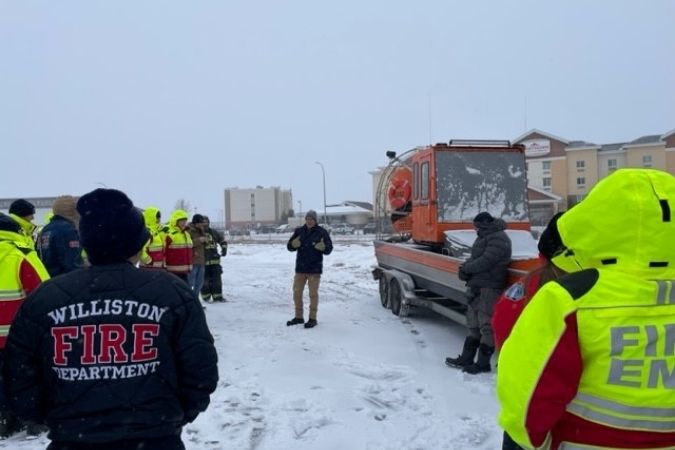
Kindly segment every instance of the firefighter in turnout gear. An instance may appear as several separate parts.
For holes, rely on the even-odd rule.
[[[50,278],[48,273],[31,244],[27,242],[21,226],[14,220],[8,216],[0,213],[0,368],[2,364],[7,336],[11,325],[18,310],[28,294],[35,290],[41,282]],[[9,406],[5,394],[4,386],[0,385],[0,437],[7,437],[13,429],[14,419],[9,410]],[[31,425],[28,433],[33,434]]]
[[[208,216],[203,216],[206,226],[205,230],[207,239],[205,243],[205,274],[203,286],[201,290],[202,299],[206,301],[215,301],[213,302],[225,301],[222,291],[222,275],[223,271],[221,263],[221,258],[226,256],[228,245],[220,232],[210,227],[210,221]],[[220,254],[218,251],[218,246],[220,246]]]
[[[189,274],[192,268],[192,240],[187,229],[188,223],[188,215],[186,211],[178,209],[174,211],[171,215],[165,237],[165,269],[182,279],[187,283]]]
[[[620,169],[599,182],[585,199],[562,215],[556,224],[566,257],[575,263],[565,268],[574,272],[543,285],[524,309],[500,352],[497,391],[501,406],[499,422],[515,442],[527,449],[675,449],[675,284],[675,177],[668,173],[649,169]]]
[[[158,208],[152,206],[145,208],[143,214],[146,227],[149,232],[151,237],[146,246],[143,247],[140,258],[140,267],[147,268],[156,268],[154,269],[164,268],[165,261],[164,252],[164,247],[165,237],[161,221],[161,213]]]

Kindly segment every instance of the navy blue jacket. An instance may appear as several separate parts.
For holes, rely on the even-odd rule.
[[[295,270],[296,273],[316,273],[321,274],[323,266],[323,255],[328,255],[332,252],[333,248],[332,242],[328,233],[325,229],[317,225],[310,229],[306,225],[296,228],[293,234],[287,244],[288,251],[297,251]],[[322,239],[326,249],[322,252],[313,247]],[[292,247],[292,241],[299,236],[301,245],[297,249]]]
[[[107,443],[121,440],[140,440],[180,435],[183,425],[195,419],[207,406],[218,381],[217,356],[201,305],[187,285],[176,277],[163,271],[136,268],[131,263],[119,263],[76,270],[45,282],[24,301],[12,325],[4,355],[3,375],[11,409],[19,416],[29,420],[44,420],[49,428],[49,437],[52,441],[85,444]]]
[[[82,258],[80,244],[79,234],[74,224],[67,219],[59,215],[54,215],[50,222],[41,230],[37,243],[37,252],[51,277],[72,271],[82,266]]]

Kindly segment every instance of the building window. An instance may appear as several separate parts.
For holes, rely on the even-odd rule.
[[[576,182],[578,188],[586,187],[585,186],[585,177],[577,177]]]
[[[612,172],[617,169],[617,160],[615,159],[609,159],[607,162],[609,172]]]
[[[578,172],[583,172],[585,169],[585,161],[581,160],[577,161],[576,162],[576,167]]]
[[[550,172],[551,168],[551,162],[549,161],[543,161],[542,164],[542,169],[545,173]]]
[[[551,191],[551,183],[552,179],[549,177],[544,177],[542,181],[543,181],[543,187],[545,191]]]
[[[642,159],[643,165],[643,167],[652,167],[652,156],[650,155],[643,155]]]
[[[421,181],[420,179],[421,184],[420,188],[421,194],[421,200],[427,200],[429,196],[429,162],[424,162],[421,166]]]

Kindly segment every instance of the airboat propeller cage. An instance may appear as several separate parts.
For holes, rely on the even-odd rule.
[[[392,229],[401,234],[409,233],[416,243],[441,244],[444,240],[444,232],[448,230],[472,229],[472,219],[480,212],[487,211],[494,217],[503,219],[510,229],[530,230],[527,197],[527,178],[524,147],[504,140],[453,140],[447,143],[413,149],[392,160],[384,174],[378,195],[378,207],[376,211],[384,222],[386,217],[393,221]],[[406,180],[410,180],[410,190],[406,186]]]

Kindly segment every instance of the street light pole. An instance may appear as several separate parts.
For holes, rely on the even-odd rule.
[[[325,174],[325,170],[323,164],[320,162],[316,161],[315,163],[319,165],[320,166],[322,171],[323,189],[323,196],[324,216],[324,223],[328,224],[328,221],[326,209],[326,195]]]

